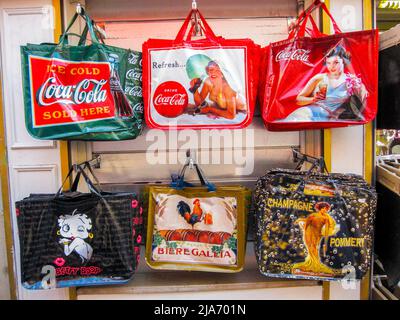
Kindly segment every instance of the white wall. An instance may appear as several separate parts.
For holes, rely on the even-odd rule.
[[[14,203],[33,193],[53,193],[57,191],[61,183],[60,149],[57,141],[43,141],[32,138],[26,130],[24,122],[24,112],[21,69],[20,46],[29,43],[54,42],[54,14],[51,0],[22,0],[18,1],[0,0],[0,30],[1,68],[4,119],[6,136],[8,175],[12,226],[14,246],[14,270],[16,275],[17,295],[19,299],[62,299],[68,297],[68,290],[40,291],[27,290],[22,287],[21,281],[20,255],[17,222]]]

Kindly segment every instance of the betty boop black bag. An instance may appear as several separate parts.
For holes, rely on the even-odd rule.
[[[356,279],[361,279],[370,266],[373,237],[373,228],[376,206],[376,192],[360,176],[354,175],[313,173],[290,170],[278,170],[270,171],[258,180],[254,198],[256,213],[256,241],[255,250],[260,272],[265,275],[275,277],[323,280]]]
[[[22,275],[22,283],[25,288],[32,289],[40,289],[125,283],[133,276],[139,260],[142,225],[142,211],[137,195],[133,193],[111,193],[103,192],[93,185],[88,176],[82,168],[78,167],[78,174],[69,192],[62,192],[62,186],[57,194],[34,194],[16,203],[19,232]],[[85,179],[89,187],[90,193],[75,192],[81,174]],[[72,174],[72,167],[67,178]]]

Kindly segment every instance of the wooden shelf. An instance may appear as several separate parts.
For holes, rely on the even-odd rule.
[[[172,272],[167,271],[163,272],[145,273],[136,274],[134,278],[128,284],[119,286],[102,286],[79,288],[77,292],[78,296],[85,295],[111,295],[116,294],[120,295],[162,293],[193,292],[216,291],[224,291],[246,289],[246,290],[253,289],[279,288],[298,287],[321,286],[321,283],[317,281],[301,280],[287,280],[263,277],[261,274],[257,274],[258,270],[252,271],[248,270],[235,274],[215,274],[195,272],[184,272],[180,271]]]
[[[149,294],[161,294],[189,292],[223,291],[238,290],[266,289],[281,288],[306,287],[317,286],[322,287],[322,282],[318,281],[270,278],[264,276],[259,272],[254,255],[252,246],[250,242],[247,249],[245,268],[243,271],[236,273],[219,273],[192,271],[175,271],[153,270],[149,268],[144,260],[140,261],[140,268],[133,278],[128,284],[115,286],[100,286],[77,288],[77,295],[81,297],[87,295],[126,295]]]

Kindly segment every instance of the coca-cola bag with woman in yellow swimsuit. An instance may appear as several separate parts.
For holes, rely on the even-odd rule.
[[[180,129],[229,128],[233,129],[246,127],[252,121],[257,87],[259,48],[251,39],[226,39],[216,36],[202,15],[197,9],[193,9],[186,18],[175,40],[150,39],[143,44],[143,91],[145,110],[145,118],[148,125],[153,128],[166,129],[175,128]],[[199,25],[206,38],[191,40],[195,24],[188,28],[192,15],[198,15]]]

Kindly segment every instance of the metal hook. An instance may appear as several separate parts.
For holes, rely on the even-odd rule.
[[[83,9],[81,4],[79,3],[77,3],[76,8],[76,13],[80,15],[82,14]]]
[[[93,158],[90,160],[82,161],[84,162],[77,164],[73,164],[77,166],[82,166],[86,164],[92,166],[94,168],[99,169],[101,164],[101,156],[98,154],[93,154]]]
[[[193,10],[197,10],[197,4],[196,0],[192,0],[192,8]]]
[[[196,163],[195,156],[195,152],[193,150],[189,149],[186,151],[186,155],[187,159],[186,164],[188,165],[189,169],[194,169]]]

